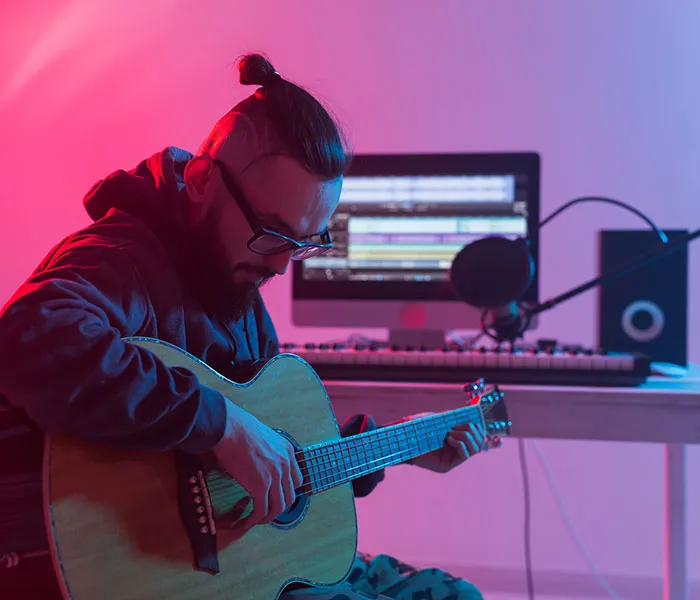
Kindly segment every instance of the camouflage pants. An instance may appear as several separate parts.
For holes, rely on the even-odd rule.
[[[386,555],[370,556],[359,552],[347,580],[343,584],[329,588],[296,590],[283,595],[280,600],[364,600],[373,599],[383,600],[387,599],[404,600],[483,600],[483,597],[476,587],[464,580],[456,578],[438,569],[426,569],[418,570]]]

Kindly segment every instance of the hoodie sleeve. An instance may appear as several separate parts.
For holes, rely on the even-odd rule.
[[[115,249],[90,245],[69,250],[49,268],[32,276],[17,292],[0,315],[0,392],[10,404],[23,409],[47,434],[68,434],[125,448],[156,450],[176,449],[196,453],[211,449],[223,435],[225,423],[225,400],[219,392],[200,384],[195,375],[183,369],[170,369],[149,351],[123,341],[122,337],[136,335],[147,317],[147,301],[134,266]]]

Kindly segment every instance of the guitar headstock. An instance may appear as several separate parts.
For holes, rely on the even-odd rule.
[[[499,390],[495,385],[486,386],[483,379],[480,379],[475,382],[465,384],[465,390],[469,397],[469,403],[473,405],[479,405],[486,427],[488,437],[497,437],[503,435],[509,435],[512,424],[508,416],[507,408],[504,399],[504,393]]]

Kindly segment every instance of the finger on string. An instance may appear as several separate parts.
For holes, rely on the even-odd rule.
[[[458,424],[453,427],[451,431],[467,431],[472,433],[476,436],[485,437],[486,435],[485,431],[483,427],[480,423],[464,423],[462,424]]]
[[[466,450],[468,456],[470,456],[477,453],[478,451],[476,443],[470,433],[463,431],[457,432],[451,432],[449,436],[463,444]]]
[[[244,527],[248,529],[255,525],[262,522],[268,514],[270,510],[270,497],[269,499],[270,489],[268,488],[267,490],[262,492],[258,498],[253,497],[253,511],[244,520]]]
[[[295,486],[290,473],[290,475],[285,474],[282,481],[283,499],[283,511],[284,511],[291,507],[296,497]]]
[[[475,434],[472,438],[473,442],[473,453],[477,453],[482,452],[488,450],[487,440],[486,436],[480,436]]]
[[[454,425],[452,429],[454,430],[458,430],[462,431],[466,430],[470,430],[476,425],[473,423],[459,423],[455,425]]]
[[[218,526],[224,528],[241,528],[246,520],[243,517],[252,500],[249,496],[245,496],[237,501],[231,509],[218,517],[216,520]]]
[[[303,475],[301,467],[294,457],[292,459],[290,465],[292,481],[295,489],[299,487],[303,484]]]
[[[454,437],[459,440],[466,445],[467,448],[470,455],[478,453],[480,449],[480,447],[471,433],[464,431],[455,432]]]
[[[453,436],[448,436],[446,440],[449,445],[457,451],[457,453],[462,460],[469,458],[469,453],[465,444],[461,441]]]

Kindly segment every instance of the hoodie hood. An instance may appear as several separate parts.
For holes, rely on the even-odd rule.
[[[184,168],[193,157],[190,152],[176,147],[167,147],[162,151],[143,161],[130,171],[118,170],[94,184],[83,201],[85,209],[94,222],[104,218],[110,210],[115,209],[125,212],[146,224],[160,239],[179,240],[185,236],[186,230],[185,210],[187,197],[184,181]]]
[[[169,147],[143,161],[130,171],[118,170],[95,184],[84,199],[84,207],[93,221],[100,221],[109,215],[111,211],[120,211],[141,222],[154,234],[169,256],[182,279],[199,299],[206,313],[224,322],[233,318],[237,319],[256,302],[260,300],[259,293],[250,298],[250,305],[236,304],[243,291],[235,288],[230,280],[230,270],[223,256],[224,251],[216,246],[215,237],[203,229],[193,230],[187,219],[187,210],[188,197],[184,181],[184,171],[193,154],[176,147]]]

